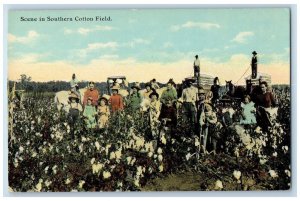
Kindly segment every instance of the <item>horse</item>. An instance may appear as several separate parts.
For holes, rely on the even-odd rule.
[[[63,109],[67,111],[67,107],[69,104],[69,98],[71,91],[60,91],[55,94],[54,101],[56,104],[58,111],[61,111]],[[81,103],[82,104],[84,96],[84,92],[88,89],[86,88],[82,88],[78,90],[80,94],[81,98],[80,97]]]
[[[232,80],[228,81],[225,80],[226,84],[226,91],[227,91],[225,95],[223,96],[227,96],[225,97],[232,99],[237,99],[241,101],[243,100],[245,95],[246,95],[246,89],[242,86],[235,86],[232,84]]]

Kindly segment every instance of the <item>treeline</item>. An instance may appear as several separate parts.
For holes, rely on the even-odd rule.
[[[28,81],[25,81],[21,82],[16,82],[16,90],[24,90],[27,92],[35,92],[39,93],[46,92],[56,92],[64,90],[70,90],[70,83],[65,81],[58,81],[40,82]],[[103,92],[107,92],[107,83],[105,82],[96,82],[95,84],[97,89],[98,89]],[[87,87],[88,83],[89,82],[78,82],[79,88],[83,88]],[[9,84],[9,90],[11,91],[15,82],[13,81],[9,81],[8,86]]]

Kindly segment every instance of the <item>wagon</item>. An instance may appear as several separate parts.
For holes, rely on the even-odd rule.
[[[118,86],[120,88],[119,93],[121,92],[121,95],[126,96],[127,93],[128,83],[125,76],[111,76],[107,78],[107,91],[110,96],[112,92],[111,89],[114,86]],[[124,93],[127,92],[126,94]]]

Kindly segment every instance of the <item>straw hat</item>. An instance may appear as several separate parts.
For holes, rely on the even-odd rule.
[[[138,90],[141,90],[141,86],[140,88],[139,84],[135,83],[133,84],[135,85],[131,86],[132,89],[135,88]]]
[[[114,86],[110,89],[112,90],[116,90],[119,91],[119,87],[118,86]]]
[[[153,91],[154,92],[150,93],[149,98],[151,98],[154,94],[157,98],[158,99],[159,98],[159,94],[157,92]]]
[[[100,97],[99,101],[103,100],[108,101],[110,97],[109,95],[105,94],[101,97]]]

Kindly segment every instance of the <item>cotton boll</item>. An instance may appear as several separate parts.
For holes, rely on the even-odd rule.
[[[222,181],[218,180],[215,182],[215,190],[219,190],[223,189],[223,186]]]
[[[111,173],[107,171],[104,171],[103,174],[103,178],[106,179],[111,177]]]
[[[269,170],[269,173],[272,178],[277,178],[278,176],[277,172],[273,170]]]
[[[162,155],[158,155],[158,161],[162,162],[161,161],[163,160],[163,156]]]
[[[233,174],[236,179],[239,180],[241,176],[241,172],[240,171],[234,170]]]

